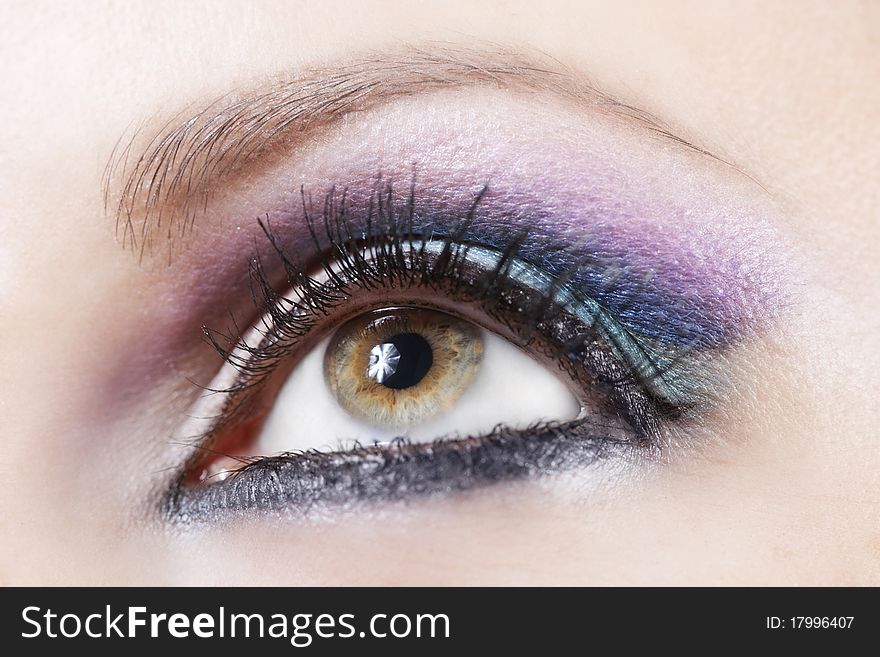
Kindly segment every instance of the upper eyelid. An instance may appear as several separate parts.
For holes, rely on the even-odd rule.
[[[496,49],[465,49],[446,45],[429,50],[415,49],[380,55],[305,73],[246,93],[238,92],[227,94],[188,116],[183,112],[154,132],[141,154],[135,154],[135,145],[143,140],[142,131],[119,141],[107,165],[104,178],[104,198],[107,211],[114,216],[122,242],[143,255],[155,228],[162,224],[169,236],[182,235],[221,182],[230,182],[254,156],[269,152],[281,142],[289,146],[291,134],[303,139],[349,112],[375,108],[401,98],[446,88],[481,85],[550,94],[623,119],[667,141],[733,166],[730,162],[677,135],[653,115],[609,96],[580,74],[547,57]]]

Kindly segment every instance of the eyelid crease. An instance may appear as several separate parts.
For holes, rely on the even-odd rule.
[[[396,53],[377,54],[328,68],[307,70],[295,77],[282,78],[264,88],[249,92],[228,92],[178,124],[186,109],[149,136],[144,152],[136,155],[135,144],[143,141],[142,128],[118,142],[106,166],[103,183],[105,210],[115,219],[117,239],[142,257],[149,251],[158,228],[163,227],[171,244],[184,238],[220,183],[229,181],[259,155],[263,160],[277,145],[291,146],[291,138],[303,139],[350,112],[368,110],[401,98],[446,88],[479,85],[558,96],[645,128],[646,132],[739,169],[730,162],[677,135],[657,117],[608,95],[582,74],[541,53],[524,54],[499,47],[466,48],[446,44],[423,48],[409,48]],[[111,200],[117,181],[120,187],[118,200]]]

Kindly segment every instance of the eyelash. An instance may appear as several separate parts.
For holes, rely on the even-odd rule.
[[[448,230],[415,228],[415,184],[403,209],[396,203],[390,185],[372,196],[362,231],[357,231],[343,194],[328,193],[317,217],[303,191],[303,208],[313,250],[307,258],[289,258],[267,219],[259,222],[286,280],[288,294],[279,295],[262,260],[255,256],[250,263],[251,289],[256,311],[263,317],[258,344],[250,344],[235,326],[231,334],[203,327],[207,339],[237,374],[231,386],[208,390],[223,396],[222,409],[208,430],[191,441],[197,447],[165,503],[168,514],[177,518],[193,516],[196,509],[303,508],[318,502],[338,502],[350,499],[352,489],[363,499],[467,488],[485,483],[593,462],[613,450],[658,450],[663,423],[680,418],[692,401],[676,382],[679,377],[667,377],[682,361],[646,344],[591,299],[577,299],[566,286],[577,275],[578,264],[556,278],[540,270],[519,255],[528,233],[514,234],[505,245],[489,247],[466,238],[468,228],[486,189],[478,193],[462,218]],[[428,292],[465,303],[502,328],[514,342],[555,362],[581,389],[583,396],[599,397],[605,414],[582,417],[564,424],[544,423],[517,432],[499,425],[490,435],[417,445],[399,439],[390,446],[358,447],[345,453],[301,453],[241,460],[242,466],[222,482],[193,485],[193,476],[217,449],[217,437],[252,419],[261,392],[285,362],[288,366],[328,325],[339,325],[341,315],[370,308],[351,309],[352,294],[388,289]],[[611,428],[622,417],[630,427],[626,433]],[[294,495],[277,482],[298,481]],[[494,268],[480,268],[474,260],[494,261]],[[581,310],[579,318],[570,312],[572,304]],[[542,282],[546,290],[534,289],[535,281]],[[437,300],[422,305],[436,309]],[[531,278],[531,287],[520,279]]]

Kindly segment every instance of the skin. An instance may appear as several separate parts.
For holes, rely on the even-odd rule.
[[[880,44],[869,26],[880,24],[880,6],[867,3],[566,3],[459,3],[446,1],[404,10],[396,3],[143,3],[8,5],[2,9],[0,48],[6,102],[0,110],[0,339],[0,405],[5,463],[0,472],[0,582],[7,584],[205,583],[270,584],[880,584],[880,431],[880,305],[878,209],[880,205]],[[168,437],[193,396],[187,375],[217,368],[216,356],[201,342],[198,317],[174,321],[175,294],[205,271],[182,255],[170,267],[159,257],[140,261],[114,237],[114,220],[103,210],[102,173],[116,142],[132,123],[273,75],[393,45],[402,33],[413,44],[491,42],[537,49],[585,73],[605,91],[664,120],[676,133],[730,161],[761,184],[780,210],[773,218],[789,301],[775,321],[721,363],[737,392],[710,417],[704,438],[653,465],[595,486],[581,473],[399,504],[335,510],[297,521],[262,518],[194,529],[169,528],[142,511],[158,494],[159,470],[173,464]],[[206,299],[226,292],[204,285]]]

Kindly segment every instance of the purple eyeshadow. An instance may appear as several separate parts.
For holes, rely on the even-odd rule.
[[[411,198],[408,185],[398,185],[388,198],[386,186],[372,195],[351,187],[344,190],[347,216],[352,232],[366,234],[371,207],[370,221],[377,222],[380,193],[385,207],[390,199],[396,217],[409,216],[411,204],[414,233],[440,238],[454,234],[460,239],[504,251],[516,237],[524,236],[516,256],[552,276],[568,278],[568,287],[600,304],[633,333],[662,345],[674,347],[720,348],[752,329],[772,299],[772,282],[743,255],[743,241],[720,240],[717,231],[682,230],[689,220],[684,210],[666,202],[638,211],[618,201],[613,204],[597,196],[572,205],[555,204],[549,208],[539,198],[529,198],[487,186],[477,205],[475,192],[441,195],[422,192],[416,184]],[[330,196],[313,195],[305,206],[312,219],[321,215],[325,200],[342,203],[341,189]],[[304,223],[301,216],[288,224],[298,227]],[[292,251],[307,252],[314,248],[304,245]],[[470,211],[473,217],[465,226],[463,221]]]

